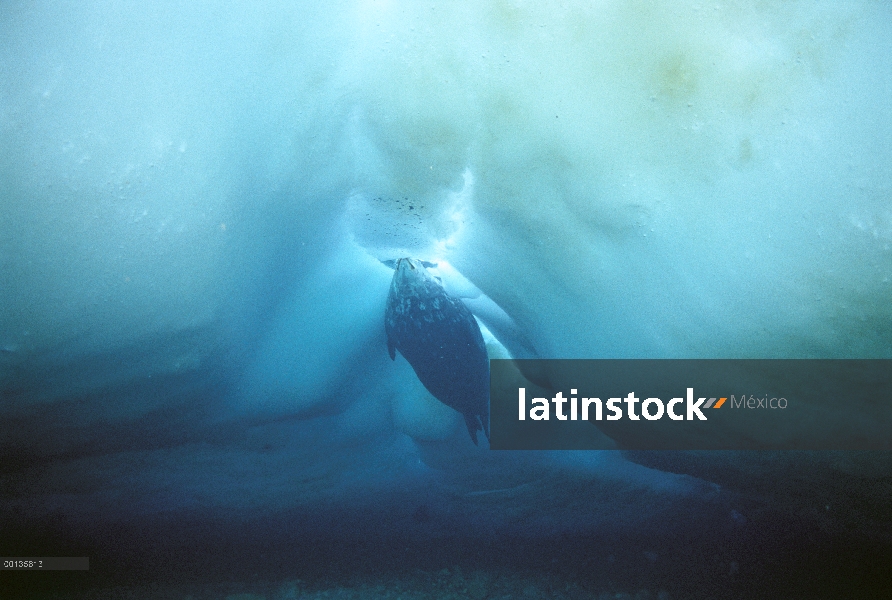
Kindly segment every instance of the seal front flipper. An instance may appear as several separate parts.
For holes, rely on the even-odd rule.
[[[387,344],[389,355],[392,360],[395,360],[395,347],[390,338],[389,333],[387,336]]]

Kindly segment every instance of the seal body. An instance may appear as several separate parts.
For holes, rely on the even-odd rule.
[[[397,261],[385,312],[385,329],[390,357],[395,360],[395,351],[399,350],[413,368],[420,381],[435,398],[463,414],[471,438],[477,445],[477,431],[482,429],[489,438],[489,363],[485,345],[479,326],[468,308],[458,299],[448,295],[440,283],[427,272],[421,261],[403,257]]]

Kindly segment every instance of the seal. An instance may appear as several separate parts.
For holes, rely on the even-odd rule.
[[[422,261],[410,258],[400,258],[396,264],[385,311],[385,328],[389,356],[395,361],[396,349],[405,357],[426,389],[440,401],[463,414],[472,441],[477,444],[477,431],[482,430],[489,439],[489,363],[484,341],[477,321],[462,301],[449,295],[438,281],[428,273]]]

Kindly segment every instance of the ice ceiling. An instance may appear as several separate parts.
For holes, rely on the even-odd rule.
[[[342,509],[405,517],[407,529],[546,532],[649,523],[678,502],[727,502],[721,517],[733,528],[734,500],[715,500],[722,488],[787,499],[794,512],[816,510],[853,478],[869,487],[888,474],[887,456],[787,455],[755,459],[735,454],[637,456],[614,453],[493,453],[471,447],[458,415],[426,394],[405,361],[390,362],[384,341],[383,310],[392,271],[380,261],[410,256],[439,263],[450,289],[489,318],[491,351],[543,357],[814,357],[863,358],[892,356],[892,117],[892,19],[887,5],[871,2],[639,2],[551,3],[495,1],[464,3],[363,1],[315,3],[7,3],[0,24],[0,415],[1,505],[8,525],[59,514],[72,523],[194,510],[305,511],[335,529]],[[580,511],[567,498],[582,495],[598,510]],[[803,479],[822,491],[800,497]],[[830,529],[849,524],[827,516]]]

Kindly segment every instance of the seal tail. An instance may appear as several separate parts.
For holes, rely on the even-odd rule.
[[[475,445],[478,445],[477,432],[480,428],[479,420],[476,415],[468,414],[464,414],[464,417],[468,431],[472,440]]]
[[[463,414],[464,418],[471,438],[474,444],[478,446],[477,431],[482,429],[488,441],[490,439],[489,424],[489,419],[487,415]]]

